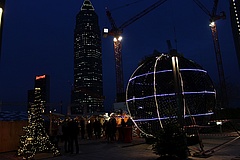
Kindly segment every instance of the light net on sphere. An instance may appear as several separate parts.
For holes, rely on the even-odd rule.
[[[158,53],[146,58],[142,62],[132,75],[129,80],[126,91],[127,108],[136,126],[146,135],[154,136],[160,128],[162,128],[169,123],[174,124],[178,124],[177,114],[178,116],[178,107],[176,99],[175,83],[174,78],[172,60],[173,55],[167,54],[162,54]],[[216,93],[212,81],[207,73],[200,65],[179,55],[177,56],[178,64],[181,77],[181,83],[184,106],[184,112],[185,124],[186,126],[195,124],[195,122],[201,125],[207,117],[212,114],[212,111],[215,106],[216,100]]]

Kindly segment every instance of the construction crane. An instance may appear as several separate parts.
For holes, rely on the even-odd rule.
[[[225,19],[226,17],[225,12],[223,11],[219,13],[221,14],[216,14],[217,10],[218,2],[218,0],[214,0],[213,8],[211,13],[199,0],[193,0],[210,18],[210,22],[209,26],[211,27],[212,35],[216,57],[218,73],[219,77],[220,87],[220,107],[223,108],[227,108],[228,106],[228,100],[227,95],[226,84],[225,80],[223,67],[221,54],[219,42],[217,29],[216,24],[215,22],[220,19]]]
[[[128,20],[118,27],[117,26],[112,16],[110,11],[107,8],[106,13],[106,14],[110,22],[112,28],[109,30],[108,28],[104,28],[103,31],[103,37],[112,36],[113,36],[114,46],[115,65],[116,75],[116,88],[117,96],[116,100],[117,102],[121,102],[125,101],[124,94],[125,96],[124,87],[123,73],[122,58],[122,37],[123,29],[125,28],[142,17],[156,8],[168,0],[159,0],[138,14]]]

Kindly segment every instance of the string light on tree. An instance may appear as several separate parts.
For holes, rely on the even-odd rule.
[[[51,151],[52,152],[54,156],[56,156],[60,155],[60,153],[58,149],[51,143],[49,137],[46,132],[43,125],[44,121],[42,117],[43,111],[44,111],[44,107],[43,103],[40,102],[35,100],[34,102],[28,110],[28,126],[22,128],[25,132],[25,135],[21,136],[20,141],[20,145],[18,150],[18,154],[19,156],[23,156],[24,159],[30,159],[34,158],[35,154],[38,152],[43,152],[47,151],[47,152]],[[35,95],[39,95],[39,90],[35,88]]]

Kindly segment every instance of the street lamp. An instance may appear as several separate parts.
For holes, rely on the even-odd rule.
[[[3,15],[5,4],[5,0],[0,0],[0,60],[1,58],[2,43],[2,38],[3,24]]]

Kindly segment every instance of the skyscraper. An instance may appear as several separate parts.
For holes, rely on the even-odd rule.
[[[240,70],[240,1],[238,0],[229,0],[230,4],[230,9],[231,23],[233,36],[235,47],[236,52],[238,61],[239,68]]]
[[[50,77],[47,75],[39,75],[41,76],[36,76],[35,78],[34,95],[34,104],[39,105],[44,105],[44,109],[46,113],[50,111],[50,105],[49,107],[50,99]]]
[[[29,109],[34,102],[35,96],[34,95],[34,91],[35,93],[34,89],[30,89],[32,90],[28,90],[28,98],[27,96],[28,101],[27,108]]]
[[[86,114],[104,110],[103,109],[103,93],[102,70],[102,56],[101,39],[101,35],[100,28],[98,24],[98,17],[92,4],[90,0],[84,0],[83,4],[80,11],[76,17],[76,23],[74,33],[74,86],[72,94],[71,114]]]

